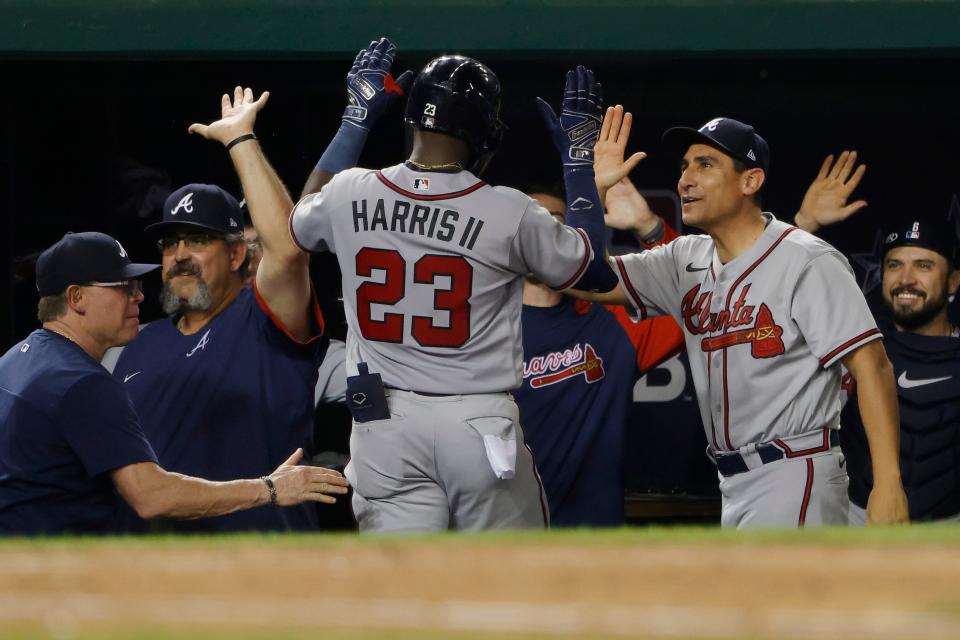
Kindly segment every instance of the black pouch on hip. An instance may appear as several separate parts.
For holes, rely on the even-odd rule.
[[[348,407],[355,421],[360,423],[389,418],[390,414],[387,404],[384,386],[380,373],[369,373],[367,363],[361,362],[357,365],[358,375],[348,377],[346,397]]]

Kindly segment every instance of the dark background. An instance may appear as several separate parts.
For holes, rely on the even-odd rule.
[[[36,327],[32,256],[68,231],[100,230],[119,237],[135,259],[148,261],[158,257],[142,236],[142,228],[157,217],[166,193],[187,182],[212,182],[238,193],[239,189],[226,152],[216,144],[185,133],[189,123],[218,118],[220,94],[238,84],[271,91],[271,100],[256,126],[262,145],[296,200],[304,180],[337,126],[344,101],[343,78],[349,58],[311,61],[16,61],[0,63],[5,87],[3,133],[2,255],[12,272],[3,279],[0,337],[5,348]],[[489,59],[504,85],[503,118],[511,130],[485,177],[492,183],[518,186],[529,180],[550,181],[559,178],[559,162],[532,103],[536,95],[558,103],[565,70],[579,61],[593,68],[604,85],[607,104],[622,103],[637,117],[630,148],[650,153],[632,177],[640,188],[675,188],[676,162],[660,153],[659,137],[669,125],[698,125],[720,114],[752,123],[772,146],[772,164],[765,195],[765,208],[789,220],[827,153],[856,148],[869,168],[857,196],[871,203],[860,215],[825,232],[825,237],[846,252],[870,249],[878,223],[919,212],[946,214],[950,195],[958,191],[957,57],[911,59],[856,56],[815,59],[622,60],[608,55],[549,61]],[[402,111],[398,106],[373,130],[360,162],[366,166],[385,166],[404,158]],[[335,261],[315,258],[316,282],[324,298],[336,298]],[[149,320],[159,313],[152,285],[141,315]],[[400,57],[396,69],[419,68],[430,56]]]

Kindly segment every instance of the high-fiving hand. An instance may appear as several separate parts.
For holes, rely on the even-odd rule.
[[[560,152],[565,172],[592,168],[594,159],[594,146],[600,132],[602,109],[602,85],[594,81],[594,73],[581,65],[567,73],[564,92],[559,119],[549,104],[541,98],[537,97],[537,105],[552,137],[555,145]]]
[[[816,178],[808,189],[795,219],[797,226],[813,234],[820,228],[846,219],[868,205],[864,199],[847,204],[848,199],[860,182],[866,170],[866,165],[861,165],[855,169],[857,158],[857,151],[843,151],[834,165],[834,158],[832,154],[826,158]]]
[[[343,121],[364,129],[369,130],[397,99],[402,96],[409,90],[414,78],[413,72],[408,70],[395,79],[391,74],[391,70],[397,48],[389,39],[382,37],[378,40],[372,41],[366,49],[359,51],[347,76],[348,103],[343,115]]]
[[[207,139],[215,140],[225,145],[241,136],[253,133],[254,124],[258,113],[266,104],[269,98],[269,92],[264,92],[255,102],[252,89],[237,86],[234,90],[232,101],[228,94],[224,94],[221,98],[221,118],[207,125],[200,123],[191,124],[187,131],[192,134],[196,133]]]
[[[648,155],[643,152],[636,152],[625,160],[624,155],[632,124],[632,113],[624,111],[622,104],[607,108],[595,148],[595,161],[594,166],[597,188],[602,202],[606,203],[606,191],[628,176],[631,171]]]

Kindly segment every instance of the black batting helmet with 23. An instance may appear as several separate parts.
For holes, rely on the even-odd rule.
[[[419,129],[441,133],[463,140],[469,146],[472,157],[469,169],[477,175],[482,173],[501,141],[505,128],[499,117],[501,89],[499,80],[489,67],[471,58],[458,55],[444,55],[429,62],[415,79],[408,96],[405,114],[406,123]]]

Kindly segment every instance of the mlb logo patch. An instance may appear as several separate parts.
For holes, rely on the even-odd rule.
[[[435,125],[435,118],[428,116],[424,116],[421,121],[422,125],[427,128],[433,128]]]
[[[416,178],[414,181],[414,189],[422,191],[429,191],[430,184],[430,180],[425,178]]]
[[[911,231],[909,231],[905,234],[908,239],[916,240],[920,238],[919,227],[919,222],[914,222]]]

